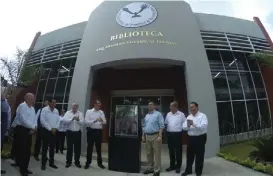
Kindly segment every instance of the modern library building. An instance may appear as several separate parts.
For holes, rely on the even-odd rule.
[[[244,140],[255,136],[271,133],[272,123],[271,111],[273,111],[273,71],[250,57],[252,53],[265,51],[269,52],[273,50],[273,44],[259,19],[255,17],[250,21],[231,17],[207,14],[194,13],[189,5],[183,1],[145,1],[141,2],[117,1],[103,1],[91,14],[87,21],[65,27],[45,34],[37,33],[29,50],[30,54],[27,59],[27,65],[42,65],[44,72],[39,79],[36,90],[36,109],[40,108],[45,100],[50,97],[54,97],[57,102],[57,109],[70,109],[73,102],[79,103],[79,111],[84,112],[91,107],[94,100],[98,98],[102,101],[102,109],[105,113],[108,121],[103,130],[103,141],[107,144],[109,136],[116,135],[111,133],[112,120],[116,115],[116,105],[137,105],[139,109],[138,114],[140,118],[144,117],[147,110],[148,101],[154,101],[164,117],[169,110],[169,103],[175,100],[179,102],[180,108],[187,116],[189,102],[193,101],[198,102],[201,111],[207,115],[209,123],[206,151],[206,157],[215,156],[219,149],[220,144],[224,144],[239,140]],[[86,136],[83,132],[82,149],[86,151]],[[163,143],[167,142],[164,137]],[[186,145],[186,135],[184,139]]]

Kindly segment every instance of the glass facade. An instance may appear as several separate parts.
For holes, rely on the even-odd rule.
[[[211,71],[216,97],[218,113],[220,135],[224,136],[262,129],[271,128],[272,122],[270,115],[269,105],[264,83],[259,66],[255,60],[250,59],[249,52],[267,51],[269,47],[266,41],[262,39],[257,39],[252,37],[240,36],[233,34],[217,33],[205,31],[201,31],[202,38],[206,49]],[[67,110],[71,83],[77,56],[80,45],[81,39],[68,42],[46,48],[33,52],[27,64],[29,65],[42,64],[45,69],[44,73],[40,78],[37,89],[35,109],[39,109],[42,105],[42,102],[51,97],[55,98],[57,102],[57,110],[63,109]],[[164,113],[168,111],[170,100],[161,102],[161,111]],[[238,47],[234,45],[239,42],[248,43],[248,47]],[[126,101],[130,102],[134,102],[133,97],[127,97]],[[162,97],[162,100],[167,97]],[[219,43],[215,42],[219,40]]]
[[[242,133],[271,127],[271,121],[270,114],[266,92],[262,76],[260,72],[259,66],[255,60],[251,60],[248,53],[220,50],[207,50],[207,54],[209,61],[216,96],[218,113],[219,123],[219,131],[221,136]]]
[[[44,68],[44,73],[41,77],[38,86],[36,95],[36,99],[35,108],[38,109],[42,106],[42,102],[43,102],[49,98],[55,97],[54,98],[57,103],[56,108],[59,110],[63,109],[67,110],[71,83],[74,69],[75,65],[76,58],[71,58],[73,59],[65,59],[54,61],[49,63],[45,63],[43,64]]]

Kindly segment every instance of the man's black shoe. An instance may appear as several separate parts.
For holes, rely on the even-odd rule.
[[[105,166],[102,164],[98,164],[98,167],[102,168],[100,169],[105,169]]]
[[[175,170],[175,171],[177,174],[180,173],[180,169],[181,168]]]
[[[87,163],[84,167],[84,169],[89,169],[90,167],[89,163],[88,165]]]
[[[36,161],[40,161],[38,156],[34,156],[34,158]]]
[[[49,164],[50,167],[55,169],[59,169],[58,168],[55,164]]]
[[[64,167],[68,168],[72,165],[70,164],[66,164],[66,166]]]
[[[28,176],[28,173],[21,172],[21,176]]]
[[[152,170],[146,170],[142,173],[146,175],[148,174],[153,173],[155,172]]]
[[[45,164],[44,166],[43,164],[41,167],[41,170],[45,170],[46,168]]]
[[[154,172],[153,176],[160,176],[160,172]]]
[[[185,172],[180,175],[182,176],[186,176],[192,174],[192,173]]]
[[[12,163],[11,166],[17,167],[19,165],[16,163]]]
[[[76,167],[81,168],[81,165],[80,164],[76,164],[75,163]]]
[[[168,172],[176,169],[174,167],[170,167],[165,170]]]
[[[5,174],[7,172],[5,170],[1,170],[1,174]]]
[[[29,170],[27,170],[27,174],[33,174],[33,172]]]

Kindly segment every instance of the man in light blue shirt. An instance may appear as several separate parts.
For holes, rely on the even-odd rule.
[[[28,171],[28,166],[30,159],[31,149],[32,135],[35,133],[37,126],[36,116],[35,111],[33,107],[34,101],[34,95],[31,93],[27,93],[25,96],[25,102],[21,103],[17,108],[16,117],[13,123],[13,126],[16,126],[15,131],[16,136],[15,141],[15,160],[19,167],[22,176],[28,176],[26,175],[33,173],[30,171]]]
[[[148,113],[144,118],[143,131],[142,142],[146,142],[148,166],[147,170],[144,171],[144,174],[154,173],[154,176],[158,176],[160,175],[161,161],[161,152],[162,136],[164,128],[164,119],[161,113],[155,110],[155,103],[151,101],[148,105],[149,112]]]
[[[59,113],[57,109],[55,108],[56,104],[56,100],[52,99],[49,99],[48,102],[48,106],[43,108],[41,114],[40,120],[42,129],[41,128],[42,132],[43,139],[42,137],[43,142],[42,147],[42,165],[41,169],[44,170],[46,169],[47,155],[48,147],[49,149],[49,166],[55,169],[59,168],[54,164],[54,156],[55,150],[54,152],[55,147],[56,137],[56,131],[59,126],[60,122]]]

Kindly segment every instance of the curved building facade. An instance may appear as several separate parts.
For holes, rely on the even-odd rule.
[[[36,108],[41,107],[43,101],[50,97],[54,97],[57,101],[57,109],[69,109],[72,102],[80,103],[80,110],[85,111],[91,106],[91,102],[97,98],[101,99],[109,123],[110,117],[114,115],[114,104],[140,104],[142,115],[145,114],[148,101],[155,101],[160,111],[164,114],[168,113],[169,103],[174,100],[179,101],[181,110],[188,114],[188,102],[195,101],[199,103],[201,111],[207,114],[209,122],[207,147],[206,152],[207,157],[215,156],[219,149],[219,145],[270,133],[272,125],[270,106],[273,93],[270,89],[273,83],[269,81],[269,70],[263,71],[259,63],[249,57],[251,53],[263,51],[272,51],[272,43],[256,22],[216,15],[193,13],[190,6],[185,2],[181,1],[165,2],[123,2],[105,1],[92,12],[88,21],[76,24],[39,36],[31,50],[31,54],[27,61],[28,65],[42,64],[45,69],[45,73],[41,76],[36,93]],[[104,140],[106,143],[109,132],[109,124],[104,129]],[[82,146],[85,151],[85,138]]]

